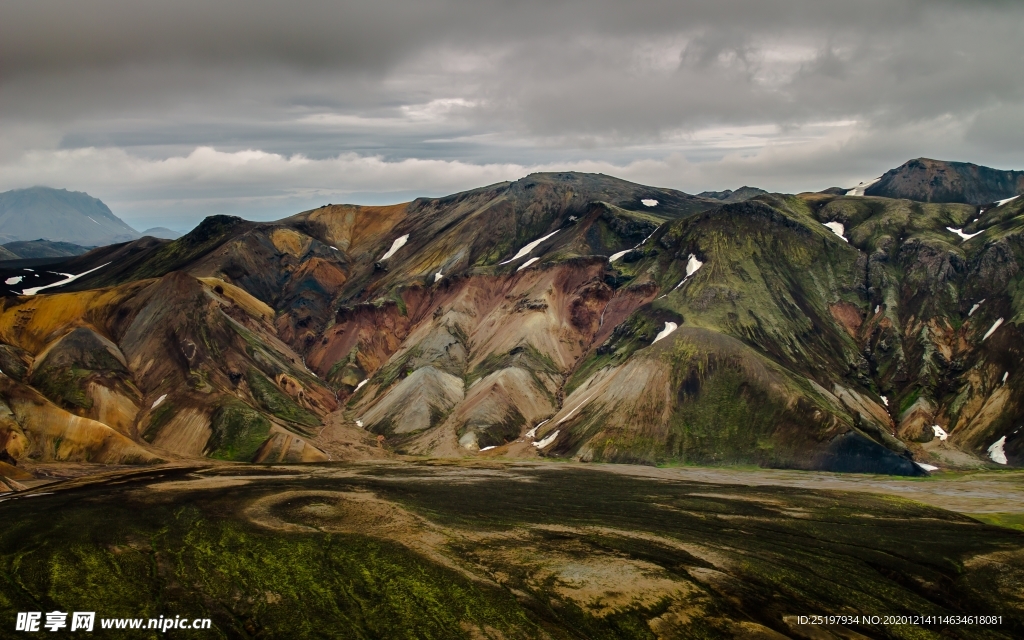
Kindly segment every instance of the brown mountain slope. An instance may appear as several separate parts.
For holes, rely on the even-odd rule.
[[[0,318],[0,340],[26,353],[32,362],[23,378],[33,389],[6,375],[0,394],[15,415],[0,435],[14,459],[25,455],[42,459],[119,461],[207,455],[230,460],[324,460],[328,457],[307,441],[322,428],[322,419],[336,407],[334,394],[302,367],[301,358],[275,336],[273,310],[235,286],[216,279],[199,280],[177,271],[162,278],[138,281],[112,289],[8,299]],[[111,451],[110,438],[123,444]]]
[[[346,455],[380,435],[390,450],[425,455],[563,456],[586,460],[655,463],[730,463],[912,474],[924,472],[913,460],[942,467],[1024,463],[1020,330],[1024,301],[1016,292],[1024,269],[1024,215],[1018,200],[988,208],[831,194],[767,195],[723,206],[695,197],[593,175],[540,174],[451,196],[386,207],[330,206],[268,224],[218,216],[172,243],[148,239],[75,258],[74,273],[95,269],[57,294],[7,300],[0,318],[0,365],[10,362],[12,384],[29,383],[67,413],[103,421],[155,456],[202,456],[244,460],[308,459]],[[33,432],[16,419],[6,438],[28,452]],[[106,364],[90,361],[78,343],[111,355]]]

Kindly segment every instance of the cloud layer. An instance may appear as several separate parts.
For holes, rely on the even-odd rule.
[[[911,157],[929,156],[1024,168],[1024,86],[1016,80],[1023,49],[1024,6],[1014,2],[895,0],[726,0],[715,2],[648,2],[384,0],[367,2],[237,0],[160,2],[145,0],[17,0],[5,4],[0,22],[0,189],[42,184],[89,191],[137,226],[187,227],[206,215],[223,211],[267,219],[333,200],[377,202],[440,194],[552,168],[602,171],[640,182],[695,191],[753,185],[790,192],[857,183]]]

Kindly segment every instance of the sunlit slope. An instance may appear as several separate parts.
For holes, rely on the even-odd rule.
[[[13,458],[126,462],[207,455],[230,460],[321,460],[327,457],[306,441],[322,427],[322,418],[335,407],[334,395],[302,366],[301,358],[275,336],[273,310],[238,287],[213,278],[199,280],[178,271],[156,280],[143,280],[111,289],[10,299],[0,315],[0,332],[6,348],[1,410],[10,416],[0,428],[0,440]]]
[[[97,269],[68,287],[80,292],[9,301],[0,321],[0,367],[27,368],[23,379],[64,409],[100,421],[148,446],[182,455],[252,459],[345,454],[322,448],[342,437],[381,438],[387,451],[448,456],[549,456],[649,464],[726,463],[915,474],[930,466],[1018,465],[1022,462],[1021,349],[1023,238],[1020,200],[979,206],[856,196],[760,194],[748,201],[726,204],[597,175],[543,173],[442,198],[384,207],[329,205],[269,224],[215,216],[176,241],[143,240],[74,258],[75,272]],[[119,350],[126,372],[60,356],[60,339],[83,326],[76,339],[107,340]],[[65,297],[44,314],[24,311]]]

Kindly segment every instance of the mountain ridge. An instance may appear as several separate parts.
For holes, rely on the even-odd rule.
[[[39,186],[0,193],[0,233],[17,241],[29,241],[39,239],[93,246],[133,240],[141,236],[138,232],[112,213],[103,202],[85,193]]]
[[[1005,171],[968,163],[935,160],[927,158],[917,158],[885,173],[878,180],[864,189],[864,195],[906,199],[924,202],[944,202],[980,205],[989,204],[1024,193],[1024,171]]]
[[[48,296],[8,299],[0,316],[0,371],[39,371],[1,393],[17,416],[19,383],[38,390],[61,411],[101,423],[105,414],[147,455],[266,461],[340,459],[371,454],[377,437],[394,452],[434,456],[559,457],[607,462],[733,464],[917,475],[928,466],[957,468],[1024,463],[1024,443],[1016,424],[1024,415],[1019,326],[1024,314],[1013,288],[1024,267],[1024,213],[1019,200],[988,207],[837,194],[760,194],[744,202],[726,203],[595,174],[545,173],[447,196],[382,207],[331,204],[267,224],[213,216],[177,241],[145,239],[98,249],[61,264],[82,276]],[[73,355],[48,368],[36,365],[82,324],[121,351],[126,365],[88,363]],[[16,422],[7,428],[27,456],[49,451],[46,437]]]

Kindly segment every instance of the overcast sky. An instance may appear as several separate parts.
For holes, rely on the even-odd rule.
[[[3,0],[0,4],[0,190],[40,185],[88,191],[139,230],[159,225],[186,230],[208,214],[225,213],[270,220],[328,202],[387,203],[453,192],[545,170],[597,171],[652,185],[697,192],[750,185],[789,192],[855,185],[919,155],[1024,170],[1024,3],[1017,0],[646,0],[363,0]]]

